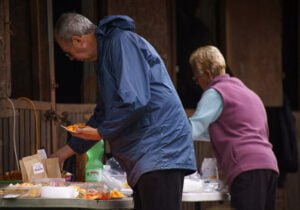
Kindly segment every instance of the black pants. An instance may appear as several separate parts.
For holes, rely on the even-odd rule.
[[[236,177],[233,182],[230,188],[231,200],[231,206],[236,210],[274,210],[275,208],[276,193],[277,181],[277,173],[271,170],[251,170],[253,171],[248,171],[241,174]]]
[[[183,183],[185,174],[184,170],[161,170],[147,173],[141,176],[138,182],[134,188],[133,198],[134,200],[134,209],[137,210],[182,210],[182,195]]]

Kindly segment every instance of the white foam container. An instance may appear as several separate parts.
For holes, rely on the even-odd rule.
[[[65,187],[47,186],[43,186],[41,190],[41,197],[44,198],[76,198],[78,194],[77,190],[75,188],[71,187]]]

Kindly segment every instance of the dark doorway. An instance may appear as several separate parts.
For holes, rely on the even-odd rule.
[[[184,108],[195,108],[201,96],[202,92],[199,86],[196,85],[192,79],[192,70],[189,64],[189,57],[194,50],[201,46],[208,45],[214,45],[218,46],[219,29],[220,27],[219,21],[220,11],[219,0],[211,0],[207,1],[203,0],[195,0],[185,1],[177,0],[176,3],[177,35],[177,65],[178,69],[177,76],[177,90],[184,106]]]
[[[56,103],[78,103],[82,102],[82,94],[81,87],[83,75],[83,63],[76,61],[71,61],[62,51],[55,42],[54,48],[55,60],[55,70],[56,82],[58,86],[56,90]],[[81,13],[81,0],[66,0],[62,1],[58,0],[53,0],[53,23],[55,24],[60,15],[67,12],[74,12]]]
[[[299,28],[294,26],[298,26],[299,22],[299,0],[291,0],[289,1],[282,1],[282,56],[283,80],[283,84],[284,94],[289,103],[293,110],[299,110],[299,87],[298,83],[299,83],[298,65],[299,61],[298,60],[299,56],[298,51],[299,44],[298,40],[299,34],[298,35]]]

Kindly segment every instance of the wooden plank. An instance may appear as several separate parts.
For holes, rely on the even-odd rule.
[[[30,136],[30,120],[28,112],[30,110],[26,109],[22,109],[23,113],[22,117],[23,117],[22,123],[23,123],[22,127],[23,131],[23,135],[22,138],[24,142],[26,145],[26,155],[24,156],[29,156],[35,154],[34,148],[34,144],[32,140],[32,136]]]
[[[13,117],[10,117],[8,120],[9,140],[9,155],[8,153],[9,160],[8,171],[17,170],[16,164],[16,160],[15,151],[17,152],[17,156],[18,158],[19,150],[19,145],[17,143],[16,139],[14,137],[14,131],[13,126],[14,122]]]
[[[84,62],[83,65],[83,74],[81,87],[83,95],[82,100],[82,102],[87,103],[94,102],[96,98],[97,87],[96,76],[96,64],[94,63],[88,62]],[[87,1],[81,1],[81,10],[82,14],[88,18],[93,22],[98,24],[99,18],[98,12],[99,8],[98,3],[100,1],[94,0],[91,0]]]
[[[63,111],[72,112],[86,112],[93,111],[95,107],[95,104],[57,104],[56,109],[57,107],[57,112],[60,113],[65,112]]]
[[[53,128],[51,127],[56,124],[50,121],[46,121],[46,126],[45,130],[46,132],[45,141],[47,142],[45,142],[47,150],[46,150],[48,155],[49,154],[50,154],[57,150],[57,142],[60,140],[56,139],[56,141],[54,141],[54,138],[57,138],[57,135],[55,137],[53,135],[52,130],[56,129],[56,135],[57,133],[57,132],[56,128]],[[56,145],[52,144],[54,143],[52,142],[56,142]]]
[[[19,99],[11,99],[16,109],[22,109],[26,108],[28,109],[32,109],[32,105],[27,101],[23,100]],[[36,108],[36,109],[41,110],[50,110],[51,108],[50,102],[38,101],[31,100],[34,104]],[[11,107],[10,103],[6,100],[5,99],[1,99],[0,102],[0,108],[11,108]]]
[[[11,95],[11,74],[10,67],[11,69],[10,52],[10,30],[9,9],[9,0],[0,0],[0,76],[1,74],[0,81],[0,97],[7,97]]]
[[[34,141],[32,137],[34,136],[32,134],[31,136],[30,129],[31,125],[30,124],[30,114],[29,110],[24,110],[24,134],[23,138],[25,142],[30,142],[30,146],[29,150],[31,155],[35,154],[36,153]]]
[[[6,85],[7,79],[6,81],[7,70],[5,56],[4,40],[5,36],[4,37],[5,31],[5,18],[4,4],[4,0],[0,0],[0,75],[4,75],[0,77],[0,97],[6,97]]]
[[[49,58],[49,51],[45,50],[45,46],[49,46],[48,45],[47,18],[46,20],[45,15],[47,12],[47,2],[45,1],[34,0],[30,0],[31,29],[32,49],[32,74],[35,82],[33,85],[33,97],[41,100],[42,101],[50,101],[50,97],[51,87],[49,81],[50,81]]]
[[[25,115],[24,110],[19,110],[20,115],[19,116],[19,133],[20,145],[23,149],[22,154],[21,153],[20,158],[24,157],[30,154],[30,151],[28,151],[28,148],[30,148],[30,142],[26,142],[25,135],[25,123],[26,125],[25,119]]]
[[[23,157],[27,156],[26,148],[28,147],[28,143],[26,141],[24,137],[24,124],[26,123],[24,117],[24,110],[19,110],[20,115],[18,117],[18,133],[16,133],[16,135],[19,141],[20,149],[20,155],[19,159],[23,158]]]
[[[0,178],[2,174],[3,176],[4,171],[3,164],[2,164],[4,161],[4,151],[5,147],[4,143],[4,139],[3,124],[3,120],[5,120],[0,118]]]
[[[32,65],[31,56],[32,50],[31,33],[30,18],[29,1],[9,0],[10,4],[10,8],[11,30],[13,32],[13,36],[11,36],[11,55],[12,60],[11,65],[11,73],[13,76],[13,87],[14,97],[21,96],[26,96],[32,98],[33,87],[34,81],[32,75]]]
[[[28,122],[30,125],[29,129],[30,137],[30,138],[34,145],[34,152],[36,153],[39,148],[39,143],[37,138],[39,137],[36,136],[35,119],[34,110],[28,110],[29,112],[29,122]]]
[[[13,132],[15,132],[14,136],[15,134],[16,143],[18,146],[18,157],[20,160],[21,156],[21,151],[25,149],[20,145],[20,143],[22,139],[20,138],[19,131],[19,125],[20,127],[19,120],[19,115],[16,115],[15,118],[15,131]],[[16,113],[20,112],[18,111],[20,110],[16,110]]]
[[[46,137],[45,139],[46,135],[46,123],[45,119],[42,118],[40,121],[40,147],[43,148],[48,149],[46,143]]]
[[[53,151],[52,142],[53,144],[51,129],[52,123],[53,122],[48,120],[44,117],[40,117],[39,125],[40,137],[40,145],[39,143],[40,148],[44,148],[49,156]],[[42,111],[39,113],[43,116],[45,113],[46,112]]]
[[[137,0],[115,0],[113,1],[107,1],[107,11],[108,15],[115,14],[123,14],[128,15],[134,19],[136,23],[136,31],[148,40],[156,49],[161,56],[165,63],[170,75],[174,79],[176,73],[174,63],[175,58],[172,58],[173,54],[172,50],[174,50],[172,39],[175,35],[172,28],[172,24],[170,21],[172,14],[170,10],[167,6],[172,4],[170,0],[155,1],[155,3],[151,0],[145,0],[141,1]]]
[[[3,141],[4,139],[4,144],[3,144],[5,149],[3,151],[3,158],[4,162],[2,163],[3,167],[4,174],[7,170],[8,172],[9,163],[8,159],[10,158],[9,155],[9,140],[10,134],[9,136],[8,122],[8,118],[5,118],[3,121],[3,133],[4,137]]]
[[[225,9],[226,13],[226,54],[228,66],[230,67],[234,75],[240,78],[250,88],[260,96],[266,106],[281,106],[283,97],[282,88],[282,63],[281,52],[282,48],[281,43],[282,39],[281,26],[281,15],[280,0],[268,0],[262,1],[258,0],[248,1],[243,1],[227,0]]]

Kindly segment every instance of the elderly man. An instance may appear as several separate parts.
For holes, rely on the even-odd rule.
[[[134,32],[135,26],[133,20],[126,16],[109,16],[102,19],[97,27],[82,15],[73,13],[62,14],[56,24],[55,37],[57,42],[61,48],[71,60],[86,61],[96,61],[98,65],[97,72],[97,79],[99,91],[99,99],[93,115],[87,123],[87,127],[79,129],[67,145],[56,152],[53,156],[58,156],[61,162],[74,153],[82,153],[86,151],[98,140],[102,138],[109,143],[114,157],[127,172],[128,182],[134,191],[133,197],[136,210],[180,210],[184,176],[195,171],[195,158],[189,122],[178,96],[162,60],[150,43]]]

